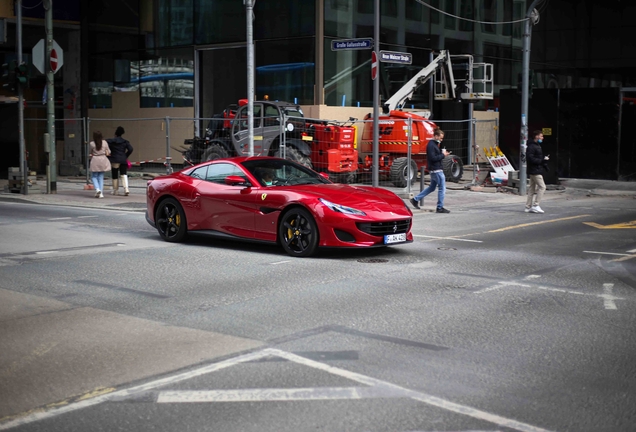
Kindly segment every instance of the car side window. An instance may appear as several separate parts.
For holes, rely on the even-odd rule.
[[[189,173],[189,177],[190,176],[194,178],[201,179],[203,180],[206,179],[207,174],[208,166],[204,166],[195,169]]]
[[[225,184],[225,178],[232,175],[241,177],[246,181],[246,177],[242,171],[234,165],[225,163],[219,163],[215,164],[208,165],[206,180],[214,183]]]

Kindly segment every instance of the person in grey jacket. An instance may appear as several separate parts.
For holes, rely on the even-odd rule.
[[[529,179],[529,184],[525,208],[525,212],[538,213],[542,214],[544,211],[540,206],[541,201],[546,188],[542,174],[547,167],[549,156],[543,156],[541,144],[543,142],[544,136],[541,130],[535,130],[533,133],[533,139],[528,145],[526,150],[527,172]]]
[[[128,158],[133,151],[133,148],[129,141],[123,138],[122,136],[125,132],[124,128],[120,126],[116,128],[115,137],[107,140],[111,153],[109,158],[112,168],[111,170],[113,186],[112,195],[118,195],[119,183],[119,177],[121,176],[125,196],[129,195],[127,167],[128,169]]]
[[[444,206],[444,201],[446,189],[442,161],[446,156],[450,154],[445,148],[439,148],[444,137],[444,133],[441,129],[437,128],[434,132],[433,140],[430,140],[427,146],[427,167],[429,171],[431,180],[429,186],[414,197],[409,200],[415,209],[420,209],[419,202],[426,196],[438,188],[438,197],[436,213],[451,213]]]

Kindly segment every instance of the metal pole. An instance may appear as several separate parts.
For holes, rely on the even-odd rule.
[[[538,20],[538,12],[535,13],[535,5],[543,0],[534,0],[526,13],[526,20],[524,24],[523,44],[522,53],[522,95],[521,118],[521,130],[519,174],[519,195],[526,195],[526,181],[527,177],[526,170],[527,165],[526,156],[526,151],[528,135],[528,113],[529,79],[530,48],[531,44],[531,36],[533,21]]]
[[[248,78],[247,82],[248,114],[248,128],[249,156],[254,156],[254,139],[253,116],[254,92],[254,57],[253,34],[253,8],[256,0],[243,0],[246,7],[247,40],[247,74]]]
[[[45,62],[47,89],[47,129],[50,139],[49,165],[50,175],[50,185],[46,190],[51,194],[57,194],[56,179],[56,170],[55,121],[54,98],[54,73],[51,68],[50,55],[53,48],[53,17],[52,4],[53,0],[44,0],[46,36],[46,51]]]
[[[410,198],[411,188],[411,167],[412,145],[412,130],[413,122],[412,117],[409,117],[407,123],[408,127],[407,148],[407,192]]]
[[[20,170],[22,173],[22,192],[24,195],[28,195],[28,172],[24,134],[24,105],[23,90],[21,85],[17,85],[18,94],[19,140],[20,164]],[[16,0],[15,4],[17,21],[16,24],[16,43],[17,65],[18,66],[22,64],[22,10],[21,0]]]
[[[166,174],[171,174],[173,171],[171,164],[170,147],[170,117],[166,115],[165,119],[166,123],[166,160],[165,164],[166,168]]]
[[[377,68],[377,75],[375,80],[373,80],[373,133],[372,156],[372,185],[376,187],[379,186],[379,112],[380,64],[380,0],[374,0],[374,50],[378,61]]]
[[[86,117],[84,120],[84,143],[86,158],[85,157],[86,163],[86,183],[87,185],[91,184],[90,175],[90,160],[89,156],[90,148],[89,144],[90,142],[89,132],[90,124],[90,118]]]

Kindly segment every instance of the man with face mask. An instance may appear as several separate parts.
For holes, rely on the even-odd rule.
[[[529,183],[527,199],[525,208],[525,212],[536,213],[544,213],[540,206],[541,201],[546,188],[544,180],[542,175],[549,159],[549,156],[543,156],[541,145],[543,141],[544,137],[543,133],[536,129],[533,133],[533,140],[528,144],[526,152],[527,168],[527,173],[529,177]]]
[[[442,160],[450,153],[445,148],[441,148],[441,143],[444,137],[444,133],[441,129],[437,128],[434,132],[433,140],[429,141],[427,148],[427,165],[431,179],[429,187],[425,189],[409,201],[415,209],[420,209],[419,202],[426,196],[432,192],[438,187],[438,197],[436,213],[450,213],[450,211],[444,208],[444,201],[446,188],[445,185],[445,176],[443,171]]]

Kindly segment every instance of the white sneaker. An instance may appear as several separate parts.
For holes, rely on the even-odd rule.
[[[102,194],[101,191],[98,197],[99,198],[104,198],[103,192]]]
[[[99,197],[101,193],[101,191],[100,190],[96,190],[95,193],[95,198],[99,198]]]
[[[531,208],[530,211],[534,213],[538,213],[543,214],[544,212],[541,208],[541,207],[537,205]]]
[[[525,212],[527,213],[531,211],[531,208],[525,208],[524,211]]]

